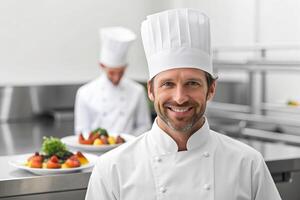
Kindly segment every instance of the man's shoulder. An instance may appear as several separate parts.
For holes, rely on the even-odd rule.
[[[126,87],[130,90],[139,91],[137,92],[142,92],[144,91],[144,87],[142,86],[143,85],[133,80],[126,77],[124,77],[124,83],[125,87]]]
[[[260,152],[257,151],[257,150],[250,146],[242,142],[223,134],[212,131],[214,134],[218,139],[218,148],[224,153],[232,154],[237,155],[243,158],[246,157],[253,159],[259,159],[262,157]]]
[[[81,94],[81,93],[85,94],[83,93],[89,93],[89,92],[94,90],[94,88],[98,85],[99,79],[100,78],[95,78],[97,79],[94,79],[86,83],[79,87],[77,93]]]

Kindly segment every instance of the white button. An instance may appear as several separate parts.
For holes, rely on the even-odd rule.
[[[210,190],[210,185],[208,184],[204,184],[203,188],[206,190]]]
[[[203,155],[205,157],[209,157],[210,154],[208,152],[204,152]]]
[[[162,193],[164,193],[168,190],[164,187],[160,187],[160,192]]]
[[[155,156],[155,161],[160,162],[163,160],[161,158],[157,156],[156,158]]]

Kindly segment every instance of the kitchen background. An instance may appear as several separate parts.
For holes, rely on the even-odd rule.
[[[278,0],[246,0],[242,1],[232,0],[223,1],[219,0],[146,0],[142,1],[136,0],[126,1],[114,0],[108,1],[90,0],[86,1],[76,0],[59,1],[55,0],[45,0],[41,1],[33,0],[20,1],[16,0],[1,0],[0,15],[0,83],[1,87],[8,86],[64,85],[85,83],[100,74],[98,67],[99,41],[98,31],[100,27],[119,25],[127,26],[138,34],[138,39],[134,44],[129,54],[130,65],[127,75],[138,81],[145,81],[147,77],[146,63],[139,33],[141,23],[148,14],[170,8],[185,7],[199,8],[208,14],[211,20],[212,44],[216,49],[229,46],[250,46],[254,44],[266,45],[271,49],[267,51],[266,58],[271,59],[289,61],[299,59],[300,55],[300,47],[296,44],[300,44],[300,18],[299,14],[300,2],[296,0],[288,0],[284,1]],[[266,95],[267,101],[285,103],[289,100],[300,100],[299,86],[300,80],[297,73],[281,72],[271,72],[267,80],[267,85],[270,89]],[[260,52],[253,50],[229,51],[225,49],[217,55],[222,58],[238,60],[243,60],[256,57]],[[244,81],[246,76],[236,72],[228,74],[220,75],[220,80],[226,79]],[[10,89],[6,89],[5,93],[10,93]],[[1,119],[5,115],[2,110]]]
[[[31,152],[39,148],[43,137],[52,135],[61,137],[73,134],[73,107],[77,88],[100,74],[98,63],[99,51],[99,28],[109,26],[125,26],[136,32],[138,37],[130,49],[129,54],[130,64],[126,75],[141,83],[146,83],[148,75],[147,66],[140,35],[140,25],[147,15],[170,8],[189,7],[201,9],[210,17],[215,70],[219,77],[217,93],[213,101],[208,106],[208,115],[211,127],[218,131],[244,140],[264,154],[267,164],[276,182],[283,199],[296,200],[300,196],[298,190],[300,183],[300,68],[300,1],[296,0],[185,0],[64,0],[0,0],[0,7],[0,161],[2,156]],[[72,197],[83,195],[89,175],[83,174],[86,181],[80,186],[70,185],[70,191],[81,190]],[[0,195],[2,191],[1,185],[7,180],[6,175],[0,178]],[[16,195],[16,191],[7,190],[6,195]],[[68,176],[71,180],[61,177],[71,183],[74,177]],[[38,186],[35,193],[42,193]],[[20,196],[29,194],[20,191]],[[48,188],[44,193],[52,192]],[[251,138],[259,141],[247,140]],[[46,120],[36,120],[41,118]]]
[[[138,34],[138,39],[134,44],[130,52],[130,65],[128,76],[141,81],[147,80],[147,72],[146,63],[140,36],[140,26],[146,15],[169,8],[186,7],[198,8],[207,13],[211,20],[212,43],[215,48],[222,46],[234,46],[259,44],[276,45],[290,45],[292,49],[275,50],[267,53],[267,58],[279,60],[283,59],[288,60],[299,58],[300,30],[300,2],[296,0],[246,0],[242,1],[234,0],[133,0],[127,1],[113,0],[109,1],[91,0],[84,1],[80,0],[67,0],[63,1],[55,0],[27,0],[23,1],[13,0],[2,0],[0,6],[0,45],[0,86],[42,85],[83,83],[97,76],[99,72],[97,63],[99,51],[99,38],[98,31],[101,27],[117,25],[127,26]],[[274,88],[278,88],[276,92],[269,94],[267,98],[284,102],[288,98],[300,98],[299,94],[293,93],[299,83],[296,77],[289,74],[287,86],[281,77],[274,75],[270,83]],[[225,54],[226,58],[241,59],[251,58],[256,55],[250,52],[245,53]]]

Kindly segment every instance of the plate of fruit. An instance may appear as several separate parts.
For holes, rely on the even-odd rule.
[[[86,137],[81,133],[78,135],[68,136],[61,139],[63,143],[64,143],[69,147],[74,148],[80,150],[86,151],[101,152],[105,152],[114,148],[126,142],[135,138],[135,136],[127,134],[123,134],[109,133],[104,129],[102,128],[98,128],[88,133],[90,134]]]
[[[68,151],[66,145],[58,138],[52,137],[48,137],[50,138],[45,137],[43,141],[42,147],[40,152],[36,152],[31,154],[26,154],[18,156],[18,159],[9,161],[11,165],[19,169],[25,170],[38,175],[55,174],[64,173],[68,173],[85,169],[92,168],[96,162],[97,156],[92,154],[82,153],[80,151],[76,152],[72,152]]]

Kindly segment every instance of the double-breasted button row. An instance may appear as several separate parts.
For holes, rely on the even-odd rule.
[[[163,187],[159,187],[161,188],[159,189],[161,193],[166,193],[167,191],[166,187],[162,186]]]
[[[157,162],[162,162],[162,159],[158,156],[157,156],[153,159]]]
[[[211,188],[210,184],[204,184],[203,188],[206,190],[210,190]]]
[[[209,151],[208,153],[207,151],[203,153],[204,158],[205,157],[209,157],[210,156]]]

